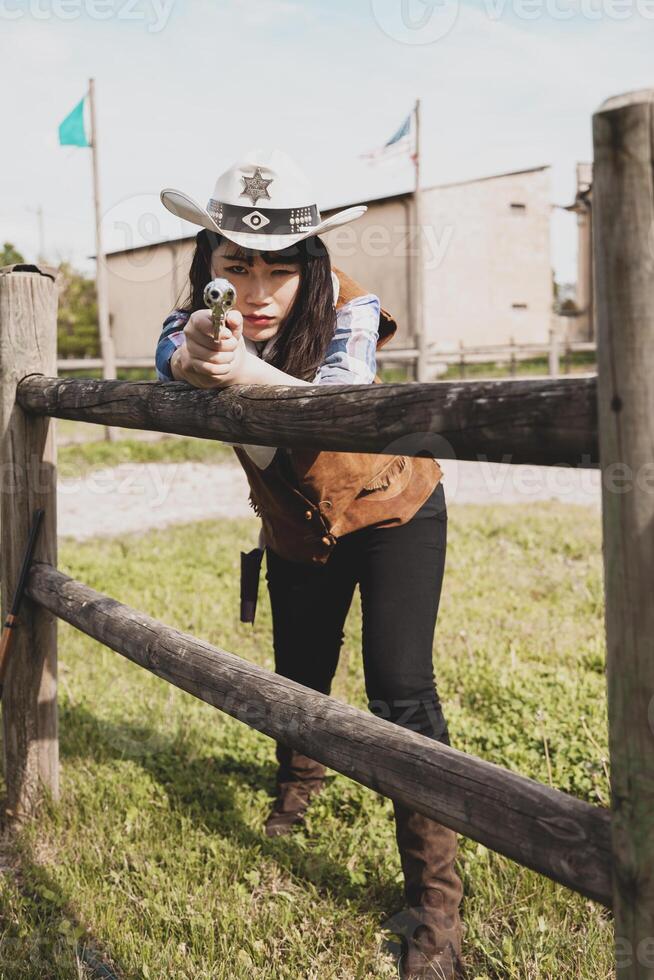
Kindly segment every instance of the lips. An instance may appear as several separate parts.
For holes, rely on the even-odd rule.
[[[247,315],[243,318],[252,323],[257,323],[259,324],[266,323],[272,320],[272,317],[263,315]]]

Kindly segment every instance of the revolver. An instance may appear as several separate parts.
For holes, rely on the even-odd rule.
[[[203,298],[206,306],[211,309],[213,328],[213,339],[218,340],[221,328],[225,323],[225,318],[228,311],[233,307],[236,300],[236,288],[225,278],[215,278],[208,283],[204,289]]]

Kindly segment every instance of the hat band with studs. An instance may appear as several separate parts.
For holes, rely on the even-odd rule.
[[[211,198],[207,206],[207,211],[220,228],[227,231],[270,235],[299,234],[318,226],[321,221],[320,213],[316,205],[286,209],[251,208],[223,203]]]

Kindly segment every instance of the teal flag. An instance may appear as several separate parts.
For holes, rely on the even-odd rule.
[[[67,116],[60,125],[58,131],[60,145],[70,145],[84,147],[90,146],[86,136],[84,125],[84,97]]]

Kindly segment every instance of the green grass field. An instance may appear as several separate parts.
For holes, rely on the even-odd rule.
[[[337,773],[312,807],[306,828],[289,839],[266,840],[261,830],[274,782],[273,741],[182,693],[64,625],[60,625],[62,798],[58,806],[48,806],[18,840],[19,869],[0,878],[0,975],[7,980],[101,976],[79,958],[104,957],[123,978],[360,980],[396,976],[393,960],[384,947],[384,924],[403,904],[390,803]],[[600,518],[591,510],[551,503],[505,507],[451,505],[447,569],[434,651],[437,672],[455,746],[601,805],[608,801]],[[60,567],[66,572],[158,618],[269,668],[272,664],[270,616],[263,574],[256,626],[239,623],[237,585],[240,547],[250,546],[255,520],[188,525],[120,539],[60,544]],[[461,840],[460,869],[465,885],[466,956],[471,978],[499,980],[602,980],[611,976],[612,928],[608,915],[597,906],[467,840]],[[359,643],[360,612],[357,598],[350,614],[334,695],[365,708]]]
[[[111,467],[127,463],[174,463],[193,462],[238,464],[232,448],[218,441],[196,438],[165,438],[148,441],[121,434],[120,438],[113,442],[98,441],[67,444],[59,447],[57,456],[58,474],[63,478],[80,477],[94,469]]]

